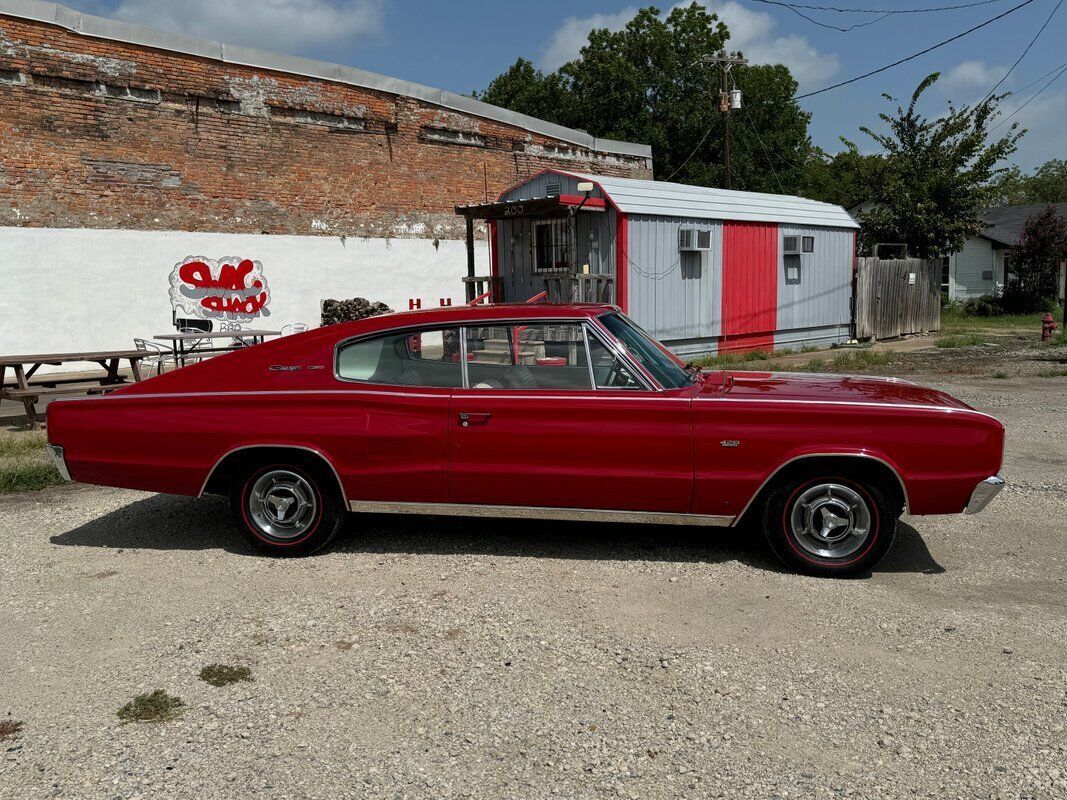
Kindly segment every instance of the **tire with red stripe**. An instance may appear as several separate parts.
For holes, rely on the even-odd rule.
[[[233,482],[230,494],[231,512],[236,525],[248,541],[259,550],[274,556],[305,556],[317,551],[331,541],[342,526],[345,515],[333,483],[319,470],[305,464],[276,463],[247,470]]]
[[[835,475],[809,476],[784,481],[768,497],[764,507],[763,524],[768,542],[777,556],[795,571],[823,577],[849,577],[867,573],[886,555],[893,543],[899,511],[889,499],[890,495],[874,482]]]

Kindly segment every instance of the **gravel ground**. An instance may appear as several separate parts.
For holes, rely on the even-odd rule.
[[[224,503],[75,485],[0,499],[0,604],[0,719],[25,721],[21,734],[0,744],[0,798],[261,797],[269,798],[826,797],[1067,798],[1067,523],[1067,402],[1062,378],[942,382],[942,387],[1003,419],[1008,428],[1005,493],[981,516],[906,518],[892,554],[871,577],[852,581],[819,580],[783,573],[749,536],[695,529],[381,516],[355,517],[333,550],[309,559],[282,562],[251,554],[228,523]],[[158,688],[180,696],[186,705],[182,719],[164,724],[120,723],[115,711],[136,694]],[[200,668],[214,662],[250,666],[255,681],[216,688],[197,679]]]

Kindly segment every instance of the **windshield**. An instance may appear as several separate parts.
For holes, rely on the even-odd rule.
[[[680,388],[693,382],[692,376],[669,355],[663,347],[638,326],[622,314],[610,313],[599,317],[601,324],[623,344],[636,361],[642,365],[664,388]]]

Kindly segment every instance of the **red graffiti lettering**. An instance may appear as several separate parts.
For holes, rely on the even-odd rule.
[[[246,283],[246,279],[255,267],[251,260],[245,259],[235,266],[230,264],[223,264],[220,269],[219,278],[212,278],[210,266],[203,262],[195,261],[182,265],[179,271],[179,276],[182,281],[197,288],[206,289],[237,290],[262,286],[260,281],[255,281],[250,287]]]

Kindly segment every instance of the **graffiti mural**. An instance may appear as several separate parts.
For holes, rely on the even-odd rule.
[[[238,322],[247,322],[257,318],[269,316],[270,292],[261,262],[234,257],[226,257],[215,260],[199,256],[189,256],[175,266],[170,275],[170,298],[173,309],[191,317]]]

